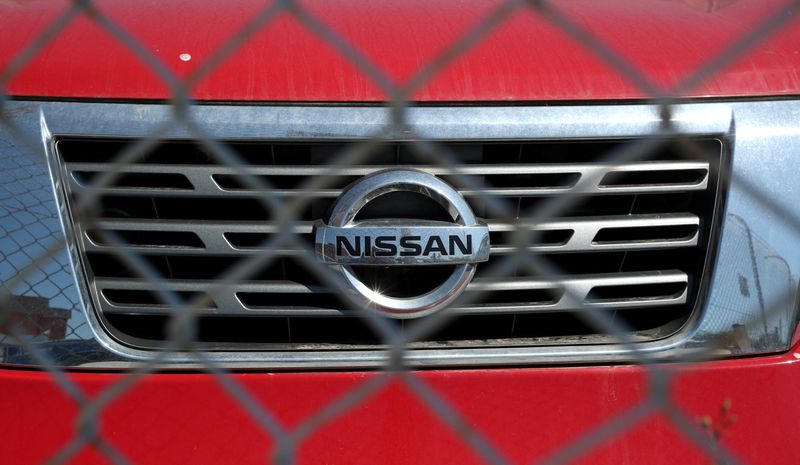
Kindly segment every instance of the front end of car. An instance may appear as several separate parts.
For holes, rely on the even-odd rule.
[[[270,4],[241,0],[224,8],[206,0],[187,4],[92,2],[0,2],[0,22],[9,40],[0,47],[0,400],[5,417],[0,456],[10,463],[796,463],[800,458],[793,436],[800,414],[792,395],[799,371],[797,274],[800,267],[800,197],[794,175],[800,167],[800,26],[791,21],[796,8],[783,2],[610,1],[369,3],[281,2]]]

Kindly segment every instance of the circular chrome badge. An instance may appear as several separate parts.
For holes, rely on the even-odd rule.
[[[339,270],[355,294],[367,307],[396,318],[413,318],[423,316],[443,308],[457,297],[471,281],[478,263],[489,259],[489,234],[487,226],[477,221],[469,205],[457,191],[440,179],[421,171],[399,169],[378,172],[360,179],[348,187],[335,202],[328,223],[317,222],[314,232],[317,255],[324,262]],[[354,267],[362,266],[385,267],[406,266],[421,267],[434,265],[453,265],[453,272],[433,289],[417,295],[399,297],[391,296],[369,284],[355,272]],[[356,221],[357,215],[365,206],[379,197],[392,192],[413,192],[432,199],[446,211],[453,222],[391,218]]]

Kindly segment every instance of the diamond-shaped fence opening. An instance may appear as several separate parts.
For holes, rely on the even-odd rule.
[[[580,7],[555,1],[501,1],[401,80],[393,78],[406,63],[387,66],[327,16],[303,1],[279,0],[265,5],[190,72],[181,75],[108,2],[72,1],[33,40],[2,58],[0,127],[0,362],[39,370],[78,407],[77,415],[54,415],[75,434],[44,451],[41,463],[75,463],[94,455],[116,464],[136,462],[137,451],[115,414],[130,395],[157,396],[150,381],[191,377],[212,385],[205,392],[224,393],[270,441],[256,448],[263,463],[294,463],[317,451],[331,424],[383,413],[370,402],[398,386],[462,444],[466,455],[483,463],[576,463],[641,433],[642,425],[656,422],[714,463],[745,463],[738,447],[730,449],[723,438],[737,421],[730,398],[700,418],[673,393],[706,360],[787,350],[796,327],[797,279],[785,244],[800,235],[800,219],[781,186],[769,185],[775,169],[759,171],[755,158],[792,138],[797,110],[780,101],[763,110],[695,98],[745,56],[776,54],[769,44],[793,26],[799,2],[777,2],[769,12],[761,8],[734,41],[666,84],[580,12]],[[521,17],[534,17],[565,44],[589,56],[633,103],[588,100],[575,94],[573,103],[481,102],[471,86],[467,56],[483,53]],[[297,101],[197,102],[190,97],[228,61],[248,52],[270,28],[302,32],[328,47],[309,62],[335,53],[381,94],[380,102],[307,102],[302,86],[291,90]],[[477,392],[481,379],[464,372],[485,365],[498,370],[499,387],[520,375],[533,384],[530,401],[537,405],[536,378],[557,369],[578,385],[606,368],[610,387],[596,395],[614,397],[618,386],[635,385],[626,408],[580,425],[580,434],[567,435],[565,425],[539,425],[546,451],[522,457],[506,443],[521,432],[480,421],[457,392]],[[144,65],[170,93],[164,100],[100,101],[105,95],[55,103],[13,91],[17,79],[30,79],[61,39],[76,41],[69,28],[86,20]],[[367,371],[354,385],[301,419],[289,419],[282,402],[294,395],[247,375],[287,369],[317,387],[322,370]],[[413,100],[453,69],[464,69],[464,103],[450,104],[433,94],[426,103]],[[736,3],[685,1],[645,9],[679,17],[684,8],[713,16]],[[466,369],[438,380],[426,375],[427,367]],[[84,387],[73,372],[94,369],[102,372]],[[763,130],[768,148],[755,148],[748,130]],[[34,9],[23,2],[0,2],[0,12]],[[364,187],[382,173],[398,174],[379,187]],[[557,367],[588,362],[607,364],[578,371]],[[778,226],[768,231],[752,220],[774,219]],[[734,163],[755,167],[746,180]],[[306,76],[305,81],[348,79],[334,76]],[[390,431],[401,439],[415,437],[407,431]],[[605,7],[586,3],[592,15]],[[774,122],[769,112],[788,111]],[[192,426],[189,413],[176,421]],[[416,302],[440,292],[439,300]]]

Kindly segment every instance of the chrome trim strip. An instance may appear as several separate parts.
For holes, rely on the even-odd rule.
[[[533,245],[526,248],[530,251],[544,251],[555,253],[596,250],[620,250],[674,248],[697,246],[699,238],[697,230],[691,236],[659,240],[598,242],[594,239],[601,230],[609,228],[619,229],[649,227],[680,226],[700,226],[700,220],[695,214],[671,214],[562,218],[532,222],[524,220],[514,223],[505,223],[494,220],[484,220],[491,232],[513,232],[520,228],[532,231],[573,231],[572,235],[565,243]],[[214,254],[237,255],[248,255],[264,248],[257,246],[237,247],[225,238],[225,234],[234,233],[274,234],[280,231],[279,225],[268,222],[220,222],[214,221],[148,220],[104,219],[94,223],[98,228],[111,231],[140,231],[191,232],[199,238],[205,247],[161,246],[131,245],[123,247],[142,253],[166,252],[176,255]],[[509,254],[519,252],[519,248],[511,244],[493,244],[490,249],[490,254]],[[107,251],[113,246],[99,243],[87,236],[85,240],[85,250],[90,251]],[[296,234],[312,234],[313,222],[300,222],[292,224],[292,232]],[[303,251],[295,249],[280,249],[279,255],[295,255]]]
[[[769,352],[787,348],[796,320],[794,299],[800,265],[800,235],[795,218],[800,218],[800,204],[797,200],[794,175],[800,167],[800,128],[794,123],[800,119],[800,102],[784,101],[703,103],[675,105],[672,113],[677,133],[691,135],[714,135],[727,139],[733,152],[730,185],[715,272],[701,303],[704,307],[703,315],[671,338],[639,344],[639,350],[661,360],[685,355],[736,324],[746,324],[750,340],[767,342],[747,348],[723,350],[720,354]],[[625,105],[542,107],[421,107],[408,109],[409,120],[416,133],[427,138],[500,140],[540,138],[645,137],[660,133],[659,107],[652,105]],[[386,123],[390,121],[388,109],[375,107],[297,106],[233,106],[209,105],[190,108],[190,116],[212,137],[292,139],[324,138],[332,140],[385,134]],[[41,102],[7,101],[6,112],[19,126],[43,135],[47,152],[53,152],[53,136],[72,135],[142,136],[171,120],[173,111],[167,105],[69,102]],[[628,361],[635,358],[625,347],[615,344],[587,346],[508,347],[449,350],[437,349],[408,350],[405,357],[412,366],[510,365]],[[207,356],[231,367],[274,369],[301,368],[381,367],[389,360],[387,352],[354,350],[329,352],[239,352],[211,353]],[[120,345],[103,330],[93,311],[85,312],[99,344],[94,348],[95,368],[127,366],[117,360],[147,360],[153,353]],[[740,263],[750,263],[744,236],[754,237],[758,266],[750,267],[772,276],[764,288],[765,302],[755,303],[738,292]],[[188,138],[192,135],[184,126],[177,125],[166,131],[165,137]],[[169,362],[192,362],[192,356],[171,353]],[[71,226],[61,210],[67,237],[71,237]],[[768,333],[749,323],[763,321]],[[765,257],[780,257],[773,268]],[[86,304],[85,284],[77,280]],[[771,338],[773,328],[783,328]],[[776,309],[767,315],[764,307]],[[791,298],[783,299],[788,288]]]
[[[449,140],[506,140],[637,137],[664,134],[658,105],[627,105],[586,105],[557,107],[537,106],[484,107],[476,106],[438,107],[410,107],[407,111],[407,119],[416,137]],[[390,130],[391,114],[387,108],[370,106],[272,106],[199,105],[189,108],[189,116],[210,137],[227,139],[318,140],[345,140],[375,136],[409,141],[411,135],[404,133],[395,134]],[[29,105],[40,108],[52,133],[63,136],[82,135],[126,137],[154,133],[175,118],[169,105],[153,104],[56,102],[10,102],[9,106]],[[673,131],[680,134],[724,134],[730,130],[734,104],[725,103],[675,105],[672,109]],[[169,126],[163,133],[164,138],[192,138],[192,132],[184,125],[176,123]]]

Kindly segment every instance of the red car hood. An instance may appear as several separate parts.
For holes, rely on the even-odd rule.
[[[499,1],[432,0],[381,2],[365,0],[304,1],[301,8],[336,34],[374,70],[367,73],[289,12],[282,11],[191,87],[191,93],[196,99],[222,101],[387,101],[386,84],[404,86],[498,7]],[[669,95],[696,97],[784,95],[800,93],[800,24],[789,14],[779,30],[689,89],[680,89],[687,79],[787,5],[788,1],[638,0],[555,0],[551,7],[623,59],[652,86]],[[178,1],[140,0],[134,2],[96,1],[96,11],[141,44],[141,49],[163,68],[161,75],[83,11],[77,14],[24,65],[12,67],[3,92],[17,96],[130,99],[163,99],[171,97],[169,75],[178,81],[198,71],[233,36],[264,9],[264,1],[240,0],[225,2],[205,0]],[[627,75],[611,66],[527,5],[516,10],[467,51],[451,61],[409,94],[413,101],[536,101],[646,98],[651,95]],[[37,38],[71,8],[69,1],[0,0],[0,68],[8,69]]]

